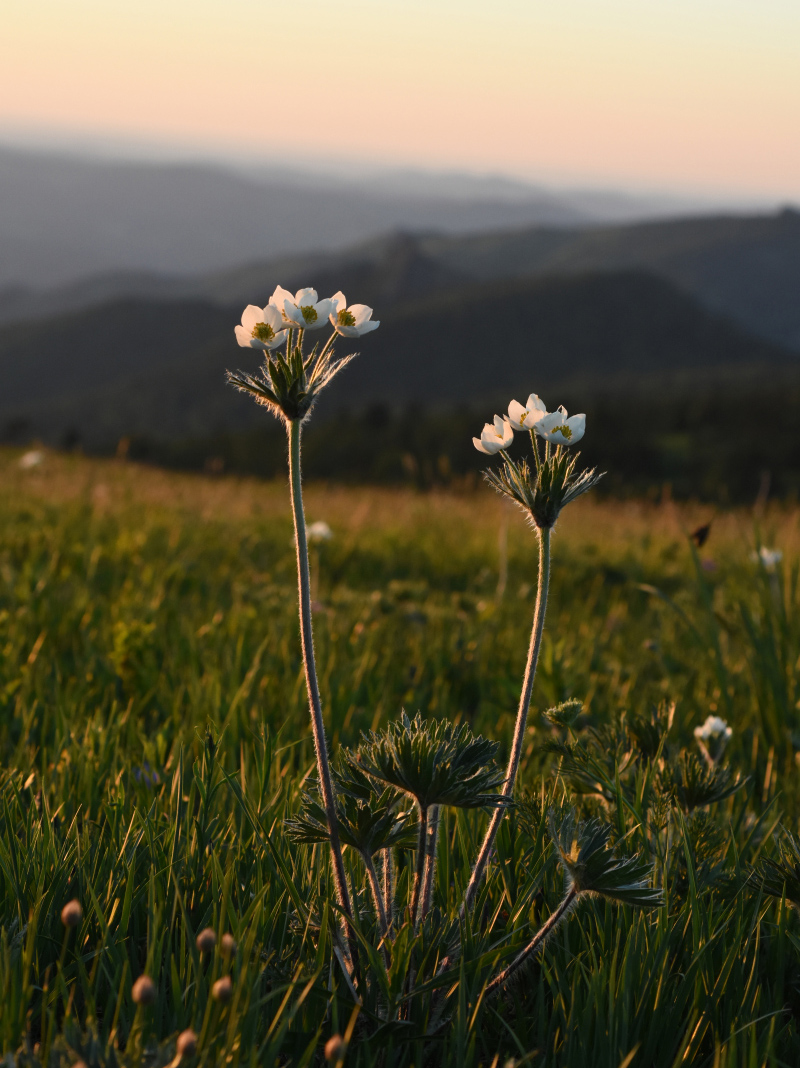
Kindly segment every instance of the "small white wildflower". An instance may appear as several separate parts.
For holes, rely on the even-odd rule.
[[[584,436],[586,417],[584,413],[569,417],[565,407],[561,406],[554,412],[545,414],[536,422],[535,427],[536,432],[547,441],[559,445],[574,445]]]
[[[545,405],[536,394],[530,394],[525,408],[515,400],[511,401],[508,408],[508,418],[513,428],[517,430],[531,430],[547,414]]]
[[[299,289],[295,295],[278,285],[272,295],[270,304],[276,306],[282,316],[284,327],[298,327],[309,330],[315,330],[324,327],[335,308],[334,299],[330,298],[319,300],[316,290],[309,288]]]
[[[324,521],[317,521],[308,525],[307,532],[307,540],[310,542],[321,542],[329,540],[333,537],[333,533],[329,525]]]
[[[24,470],[31,469],[41,464],[44,459],[44,453],[40,450],[29,450],[22,455],[19,460],[19,467]]]
[[[732,735],[732,729],[725,720],[718,716],[714,715],[709,715],[701,726],[695,727],[694,732],[694,736],[699,740],[708,740],[713,738],[724,737],[727,741]]]
[[[241,319],[241,325],[235,326],[235,335],[240,346],[266,350],[276,349],[286,339],[285,326],[280,310],[271,303],[262,309],[254,305],[248,305],[243,312]]]
[[[508,418],[495,415],[493,423],[488,423],[484,425],[480,438],[473,438],[473,445],[480,451],[486,454],[491,455],[510,446],[513,440],[514,432]]]
[[[783,556],[782,550],[778,549],[771,549],[765,546],[760,546],[756,559],[762,563],[766,570],[773,571],[782,560]]]
[[[363,304],[355,304],[348,307],[344,294],[340,290],[331,299],[335,307],[328,318],[338,334],[347,337],[359,337],[378,328],[380,322],[371,320],[373,309]]]

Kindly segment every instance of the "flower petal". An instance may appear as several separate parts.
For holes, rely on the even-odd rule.
[[[480,439],[473,437],[472,440],[475,448],[479,451],[485,454],[491,455],[490,449],[486,448]]]
[[[312,288],[304,288],[297,291],[292,301],[299,306],[313,306],[317,304],[319,298],[316,290]]]
[[[380,321],[369,320],[364,322],[358,327],[356,328],[358,336],[364,335],[377,329],[380,325]]]
[[[512,426],[518,430],[524,430],[524,419],[527,414],[527,410],[516,400],[512,400],[509,404],[508,409],[508,416]]]
[[[347,304],[345,296],[342,291],[338,291],[332,298],[330,298],[334,306],[333,310],[331,314],[336,314],[340,310],[347,307]]]
[[[249,303],[244,310],[241,317],[241,326],[250,333],[257,324],[265,321],[264,314],[261,308]]]

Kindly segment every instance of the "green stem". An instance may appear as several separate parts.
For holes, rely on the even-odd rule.
[[[335,886],[340,904],[348,920],[353,917],[339,836],[333,785],[329,764],[314,653],[310,593],[310,581],[307,542],[301,480],[301,422],[291,419],[288,423],[290,480],[297,555],[301,644],[320,787],[328,824]],[[354,973],[358,971],[357,941],[352,926],[348,921],[348,938]]]
[[[426,916],[430,908],[432,897],[433,882],[434,878],[440,814],[440,805],[431,806],[431,811],[428,826],[425,850],[425,864],[422,890],[421,919]]]
[[[537,596],[527,662],[507,771],[502,793],[505,798],[512,796],[519,767],[528,715],[541,644],[549,587],[550,561],[550,528],[538,529],[539,539],[539,567]],[[505,813],[506,806],[496,808],[493,814],[466,890],[462,907],[462,916],[470,908],[488,863],[500,823]]]
[[[378,876],[371,855],[365,851],[362,856],[367,874],[383,941],[382,947],[385,964],[388,970],[390,963],[387,944],[389,932],[389,925]]]
[[[546,939],[555,929],[566,915],[577,897],[577,892],[573,886],[568,892],[560,904],[528,944],[507,967],[494,978],[486,987],[485,994],[489,996],[502,986],[532,954],[536,952]]]
[[[393,921],[393,855],[391,847],[383,850],[383,892],[385,907],[388,923],[391,925]]]
[[[322,360],[329,350],[333,344],[337,336],[338,336],[335,330],[332,335],[326,343],[320,353],[318,359],[318,361]]]
[[[541,475],[541,467],[542,467],[537,438],[534,429],[530,429],[530,434],[533,453],[538,474]]]
[[[412,923],[416,929],[418,911],[423,878],[427,835],[428,809],[420,806],[420,812],[419,833],[416,858],[416,866],[411,906],[411,917]]]

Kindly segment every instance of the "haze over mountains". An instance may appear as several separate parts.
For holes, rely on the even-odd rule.
[[[107,256],[110,247],[131,247],[140,257],[193,255],[192,272],[140,270],[110,270],[75,278],[54,254],[51,281],[60,270],[69,280],[48,289],[20,284],[0,292],[0,435],[7,441],[41,440],[108,451],[127,435],[146,443],[143,455],[195,464],[214,449],[236,466],[268,473],[276,445],[263,445],[264,413],[224,385],[225,368],[258,366],[258,353],[237,348],[232,332],[245,303],[264,303],[275,286],[313,285],[323,294],[339,290],[374,307],[382,329],[353,346],[364,353],[322,400],[316,427],[328,421],[313,471],[332,476],[355,464],[363,477],[399,469],[426,418],[435,444],[455,470],[473,464],[466,422],[534,389],[578,404],[607,427],[620,452],[612,457],[618,470],[630,467],[632,453],[623,443],[636,425],[637,455],[648,455],[651,471],[671,472],[678,439],[690,471],[684,436],[698,426],[709,432],[708,464],[716,464],[713,426],[726,426],[735,477],[749,487],[760,452],[751,446],[743,459],[738,451],[753,406],[797,423],[784,398],[797,398],[800,377],[800,212],[789,209],[754,216],[722,215],[614,224],[584,223],[557,202],[525,200],[516,189],[502,203],[454,198],[452,185],[425,199],[407,182],[402,197],[377,202],[339,186],[321,193],[309,184],[275,186],[206,171],[188,176],[206,194],[209,225],[193,238],[189,206],[161,198],[163,173],[148,172],[145,184],[124,165],[124,179],[97,198],[96,229],[83,229],[99,164],[85,189],[79,163],[70,182],[54,171],[52,204],[32,180],[29,192],[42,218],[55,228],[40,244],[28,241],[28,269],[60,240],[63,252],[78,233],[92,255]],[[386,217],[387,203],[412,214],[418,233],[397,232],[344,246],[305,251],[299,237],[292,253],[263,259],[252,250],[278,233],[323,233],[334,247],[359,211],[360,226]],[[129,208],[164,224],[160,247],[143,231],[125,243]],[[226,210],[241,212],[240,244],[222,241]],[[234,267],[202,272],[199,263],[237,253]],[[82,200],[85,207],[55,225],[59,206]],[[130,200],[115,231],[106,224],[126,195]],[[237,192],[220,208],[220,186],[233,180]],[[280,208],[259,216],[253,192]],[[26,229],[7,214],[7,197],[0,227]],[[156,199],[135,200],[151,180]],[[530,226],[524,213],[551,216]],[[363,467],[364,452],[376,455],[373,467]],[[445,430],[457,409],[467,413]],[[685,423],[692,404],[696,422]]]

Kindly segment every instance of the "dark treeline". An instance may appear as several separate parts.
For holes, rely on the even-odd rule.
[[[791,499],[800,489],[800,374],[752,369],[735,377],[647,382],[633,387],[611,384],[603,389],[575,384],[552,396],[573,411],[587,412],[587,434],[580,447],[585,460],[607,471],[602,491],[616,495],[638,495],[668,490],[677,497],[694,497],[722,503],[750,501],[759,493]],[[441,412],[412,406],[397,412],[376,404],[359,412],[346,412],[311,423],[304,439],[304,466],[307,478],[335,481],[416,485],[420,488],[474,483],[489,460],[474,449],[471,439],[494,411],[464,406]],[[265,413],[263,426],[255,430],[170,441],[136,436],[122,446],[132,459],[191,470],[222,471],[267,477],[284,476],[286,442],[281,428]]]

